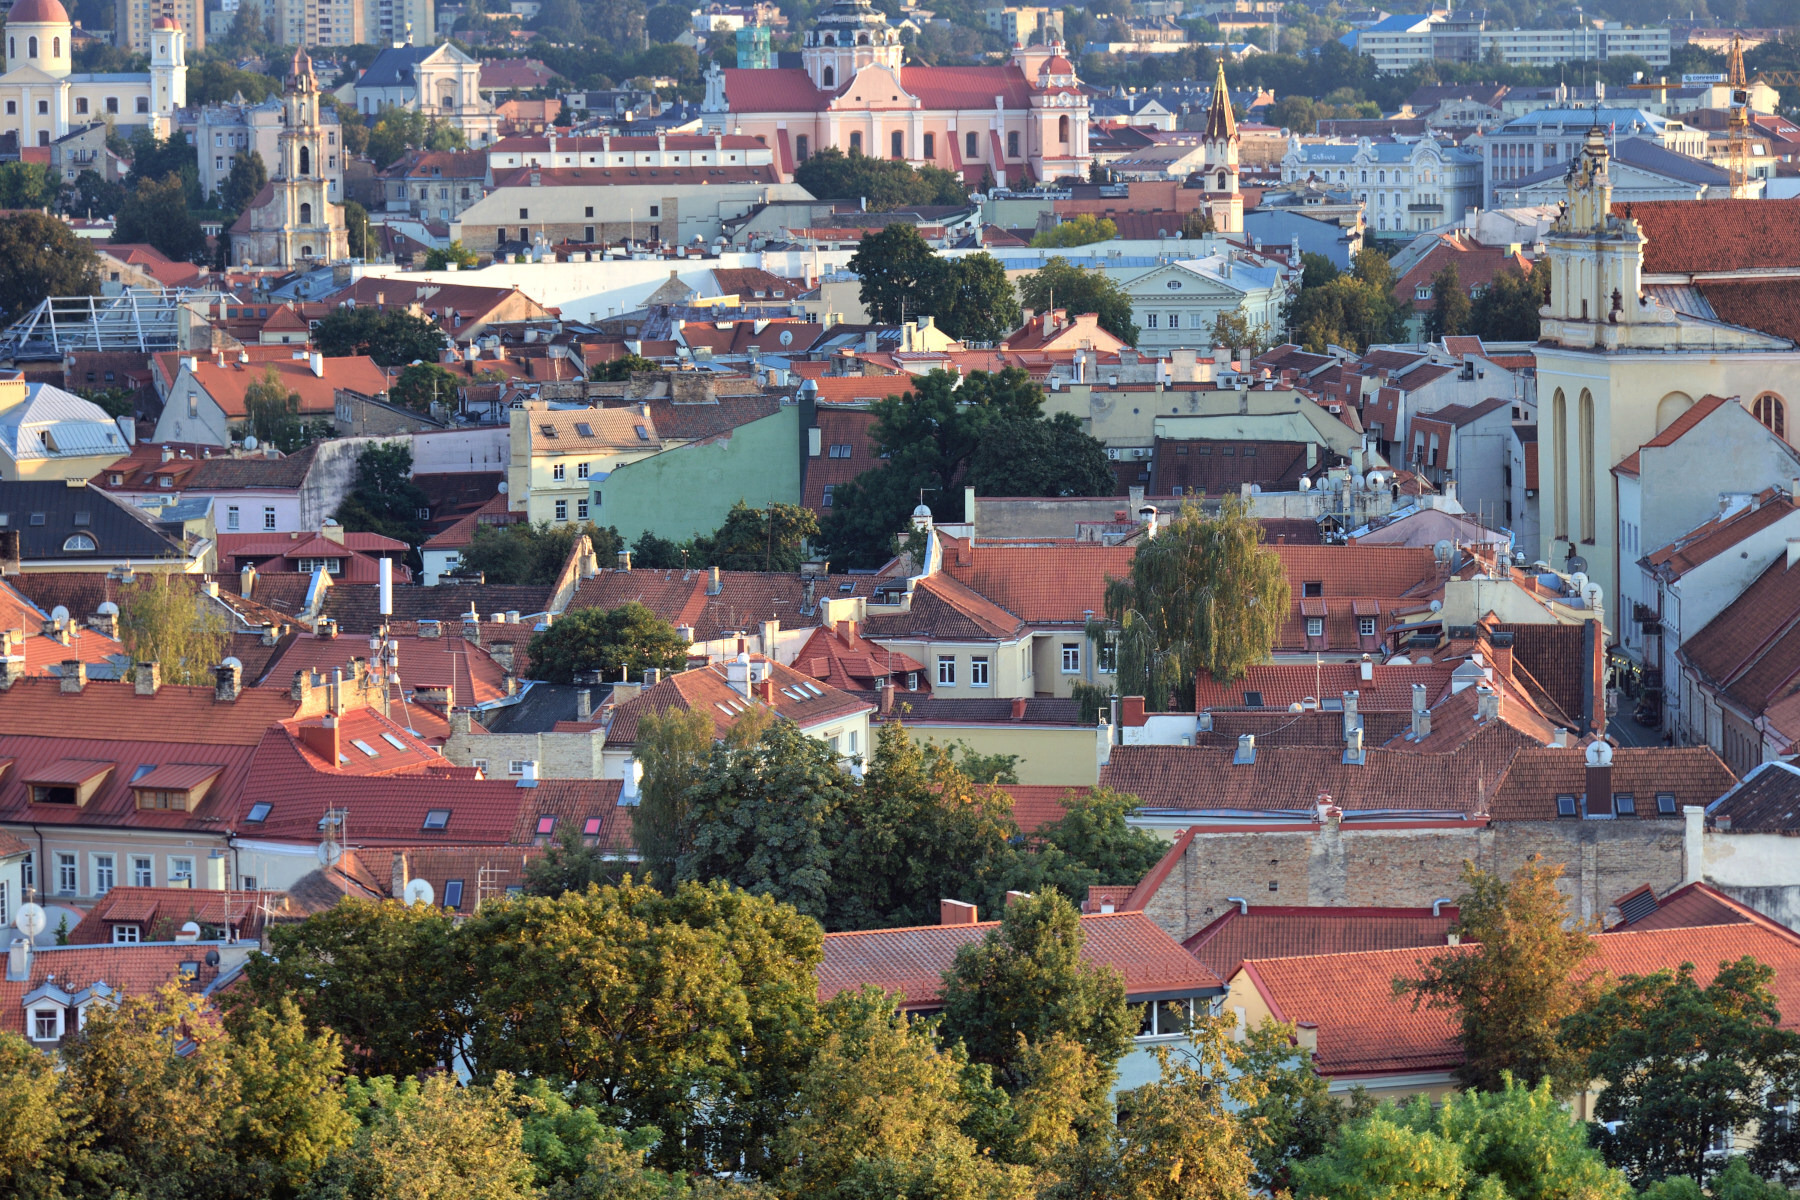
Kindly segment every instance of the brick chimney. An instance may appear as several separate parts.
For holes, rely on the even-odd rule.
[[[409,880],[407,855],[402,851],[394,851],[392,856],[390,885],[393,898],[399,899],[404,897],[406,884]]]
[[[134,693],[139,696],[154,696],[160,688],[160,666],[157,661],[135,663],[134,672]]]
[[[1477,703],[1477,719],[1484,722],[1498,720],[1500,709],[1500,693],[1489,685],[1481,684],[1476,687]]]
[[[881,687],[879,693],[879,713],[883,716],[889,715],[894,711],[896,687],[892,681],[888,679]]]
[[[79,660],[64,660],[61,665],[60,692],[67,694],[78,694],[83,691],[86,681],[86,664]]]
[[[216,677],[215,692],[215,701],[222,703],[232,703],[238,698],[241,688],[242,666],[234,660],[229,660],[213,669]]]
[[[16,682],[26,675],[26,660],[23,655],[23,647],[13,641],[10,632],[0,632],[0,691],[8,690]]]
[[[302,725],[299,730],[301,743],[325,760],[332,767],[339,765],[339,731],[335,717],[328,715],[315,724]]]
[[[511,642],[497,642],[488,648],[491,656],[503,669],[508,675],[515,674],[515,645]]]
[[[1145,698],[1141,696],[1125,696],[1120,699],[1119,722],[1121,728],[1140,727],[1146,724]]]
[[[1496,677],[1512,678],[1513,673],[1514,634],[1510,633],[1495,632],[1489,635],[1490,648]]]
[[[1586,815],[1604,815],[1613,813],[1613,793],[1611,780],[1613,756],[1613,749],[1610,743],[1598,738],[1588,744],[1584,753],[1585,767]]]
[[[1023,697],[1017,697],[1011,701],[1011,720],[1016,721],[1023,721],[1025,717],[1027,708],[1027,699]]]
[[[974,924],[978,922],[978,912],[975,904],[946,899],[940,900],[940,926]]]

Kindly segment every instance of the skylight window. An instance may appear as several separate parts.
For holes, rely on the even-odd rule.
[[[446,828],[452,810],[444,809],[434,809],[428,811],[425,817],[422,828],[426,830],[440,830]]]
[[[812,683],[803,681],[802,685],[816,697],[822,697],[823,693],[821,689]]]
[[[600,832],[602,822],[602,818],[598,817],[589,817],[584,821],[583,832],[584,836],[597,836]]]
[[[155,770],[155,764],[140,764],[135,769],[130,782],[135,782]]]
[[[247,822],[254,823],[262,823],[267,819],[272,809],[271,803],[259,802],[252,806],[246,818]]]
[[[1574,817],[1576,813],[1576,797],[1571,794],[1560,794],[1556,799],[1558,817]]]
[[[552,424],[548,423],[544,423],[540,425],[541,435],[546,439],[555,439],[557,435],[556,427]]]
[[[352,739],[351,745],[369,757],[373,758],[378,756],[378,752],[366,742],[360,739]]]
[[[580,437],[587,438],[592,438],[595,436],[591,424],[584,422],[580,422],[575,425],[576,431]]]
[[[448,880],[445,885],[444,906],[448,908],[460,908],[463,896],[464,880]]]
[[[735,716],[736,714],[734,710],[724,702],[715,702],[715,706],[728,716]]]
[[[1664,793],[1657,794],[1657,806],[1659,814],[1672,815],[1676,812],[1676,799],[1673,793]]]
[[[640,440],[649,441],[649,434],[647,428],[642,425],[633,426],[637,436]]]
[[[542,815],[537,819],[536,832],[540,835],[547,835],[553,833],[556,819],[555,815]]]
[[[401,750],[405,750],[408,748],[404,742],[391,732],[385,732],[380,736],[388,743],[396,749]]]

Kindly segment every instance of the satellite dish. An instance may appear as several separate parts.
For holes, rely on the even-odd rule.
[[[1578,556],[1573,556],[1567,560],[1566,569],[1574,575],[1584,575],[1587,569],[1587,564],[1585,558]]]
[[[15,918],[15,927],[23,934],[29,938],[35,939],[46,927],[46,915],[43,907],[35,903],[27,903],[20,906]]]
[[[118,615],[120,611],[118,605],[111,601],[104,601],[97,608],[97,614],[104,616],[114,616]]]
[[[498,494],[507,494],[508,486],[506,481],[502,480],[498,485]]]
[[[1434,614],[1442,611],[1442,600],[1433,599],[1430,603],[1429,608]]]
[[[1606,767],[1612,765],[1612,746],[1604,740],[1597,739],[1588,744],[1585,753],[1585,762],[1588,767]]]
[[[202,931],[200,926],[197,922],[190,920],[181,925],[176,941],[198,941]]]
[[[1449,539],[1440,539],[1433,547],[1434,560],[1441,565],[1447,564],[1452,560],[1455,550],[1454,543]]]
[[[1312,486],[1312,482],[1309,478],[1302,476],[1298,481],[1298,489],[1303,492],[1311,490]]]
[[[221,663],[222,666],[235,668],[241,670],[243,665],[240,659],[235,656],[227,656]]]
[[[217,950],[209,950],[204,957],[205,964],[210,967],[217,968],[220,963],[220,956]]]
[[[404,888],[403,897],[406,904],[410,905],[417,904],[430,905],[434,904],[435,894],[432,886],[427,880],[415,878],[407,882]]]
[[[52,610],[50,615],[53,621],[59,623],[67,623],[70,619],[70,612],[68,608],[61,605],[56,605]]]
[[[243,440],[242,445],[243,449],[247,451],[253,451],[257,449],[259,444],[257,438],[253,435],[246,435]]]
[[[329,868],[336,865],[342,857],[342,847],[333,841],[328,840],[321,843],[316,850],[316,856],[322,867]]]

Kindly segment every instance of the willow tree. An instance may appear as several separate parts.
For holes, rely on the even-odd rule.
[[[1116,660],[1116,686],[1121,694],[1142,695],[1152,711],[1190,708],[1196,676],[1202,671],[1223,682],[1242,677],[1248,666],[1267,658],[1289,613],[1290,595],[1284,566],[1276,553],[1262,545],[1262,529],[1239,498],[1226,498],[1215,516],[1187,503],[1177,518],[1140,544],[1127,579],[1107,578],[1104,600],[1106,622],[1090,625],[1089,636],[1112,643]]]
[[[136,662],[159,662],[161,680],[167,683],[211,686],[214,682],[213,670],[228,653],[231,629],[220,609],[208,603],[188,579],[159,572],[140,575],[138,583],[121,594],[120,631],[125,646]]]

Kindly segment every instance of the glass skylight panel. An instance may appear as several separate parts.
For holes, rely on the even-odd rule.
[[[372,758],[378,756],[378,752],[371,746],[367,742],[360,739],[352,739],[351,744],[356,748],[367,756]]]

